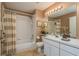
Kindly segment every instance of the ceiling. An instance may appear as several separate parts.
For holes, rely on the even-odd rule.
[[[9,8],[22,11],[31,13],[36,9],[38,9],[43,10],[47,8],[51,5],[55,3],[56,2],[6,2],[5,4],[7,8]]]

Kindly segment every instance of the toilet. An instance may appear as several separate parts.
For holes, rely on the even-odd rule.
[[[38,52],[42,52],[43,42],[37,42],[36,45]]]

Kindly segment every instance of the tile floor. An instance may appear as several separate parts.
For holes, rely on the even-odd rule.
[[[16,53],[16,56],[44,56],[43,52],[38,52],[37,49],[29,49],[31,50],[26,50],[19,52]]]

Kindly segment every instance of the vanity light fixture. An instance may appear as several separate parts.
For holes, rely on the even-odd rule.
[[[50,13],[51,12],[48,12],[48,17]]]
[[[52,9],[49,14],[50,16],[52,13]]]
[[[55,8],[55,11],[59,11],[57,9],[59,8]]]
[[[60,11],[61,10],[63,9],[63,6],[60,6],[58,7]]]
[[[48,17],[51,13],[51,11],[48,11],[47,14]]]
[[[47,15],[49,15],[49,12],[47,12]]]
[[[55,12],[61,11],[63,8],[63,6],[58,6],[58,7],[47,12],[45,15],[50,16],[52,13],[55,14]]]
[[[51,11],[49,11],[49,16],[51,13]]]
[[[58,6],[58,9],[61,10],[61,6]]]

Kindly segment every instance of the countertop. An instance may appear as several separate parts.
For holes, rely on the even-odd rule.
[[[70,41],[65,41],[61,40],[62,38],[63,37],[58,37],[50,35],[47,35],[43,38],[54,41],[59,42],[62,44],[64,44],[72,47],[77,48],[79,49],[79,39],[70,38],[69,37]]]

